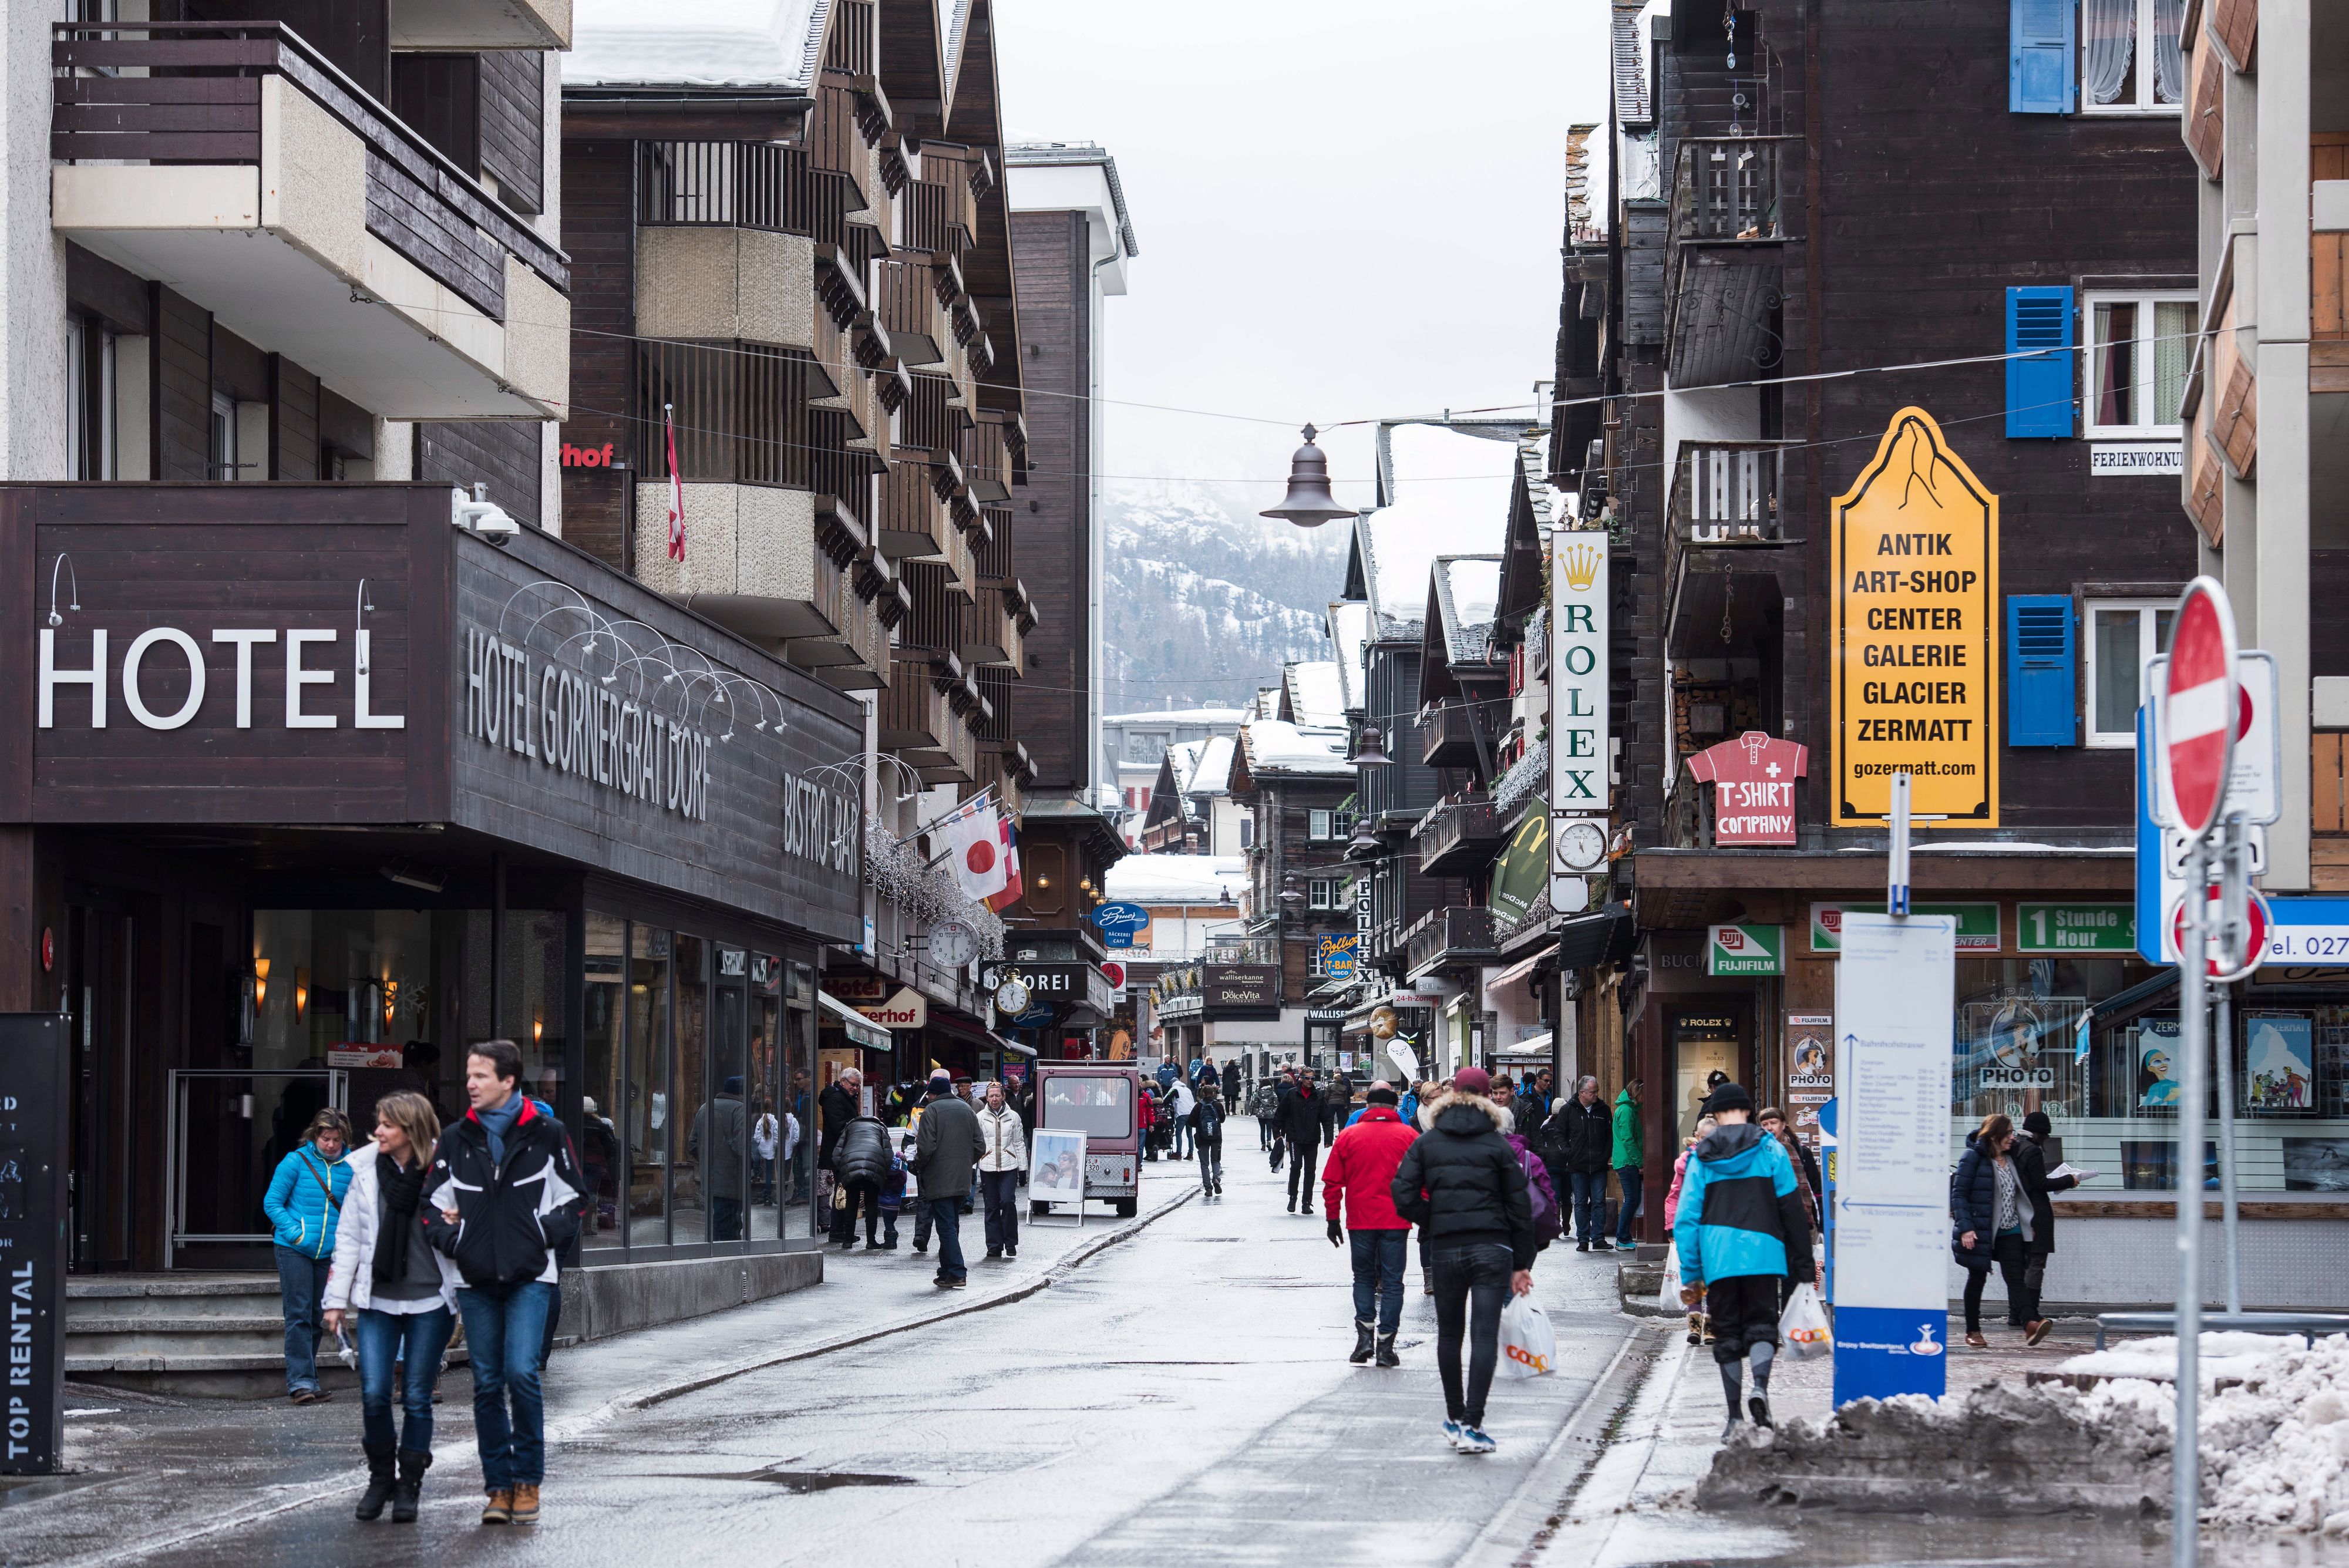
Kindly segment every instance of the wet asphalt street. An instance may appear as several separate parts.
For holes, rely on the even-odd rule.
[[[638,1408],[594,1410],[574,1387],[550,1457],[543,1521],[535,1530],[480,1528],[478,1472],[467,1449],[430,1473],[420,1525],[356,1524],[347,1490],[318,1480],[356,1460],[356,1398],[291,1439],[281,1414],[241,1413],[221,1439],[241,1443],[237,1484],[189,1501],[185,1486],[129,1468],[83,1490],[10,1498],[0,1511],[0,1554],[7,1561],[347,1564],[434,1563],[957,1564],[1506,1562],[1517,1556],[1581,1463],[1580,1438],[1554,1442],[1638,1327],[1616,1313],[1612,1262],[1551,1248],[1536,1272],[1537,1294],[1559,1332],[1559,1374],[1496,1385],[1487,1422],[1501,1452],[1481,1459],[1456,1456],[1443,1444],[1432,1303],[1411,1277],[1399,1372],[1351,1367],[1348,1268],[1318,1221],[1288,1214],[1245,1119],[1234,1124],[1226,1199],[1185,1202],[1022,1300],[734,1377]],[[725,1317],[557,1355],[556,1391],[615,1355],[631,1360],[626,1380],[682,1379],[757,1347],[711,1348]],[[855,1271],[906,1270],[919,1260],[857,1254],[827,1260],[833,1282],[788,1299],[802,1317],[862,1306]],[[174,1477],[202,1468],[202,1415],[176,1410],[158,1428]],[[1145,1211],[1195,1177],[1191,1167],[1146,1166]],[[440,1410],[443,1442],[471,1436],[461,1381]],[[165,1526],[181,1539],[142,1553],[137,1538]],[[237,1522],[201,1535],[208,1514]],[[974,1298],[988,1265],[974,1263]]]

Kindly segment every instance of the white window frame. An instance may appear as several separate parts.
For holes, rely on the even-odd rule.
[[[2155,357],[2157,306],[2165,304],[2198,305],[2194,292],[2172,290],[2133,291],[2100,290],[2084,295],[2077,339],[2084,344],[2086,361],[2082,404],[2082,427],[2086,438],[2106,440],[2181,441],[2183,421],[2160,424],[2143,422],[2125,425],[2095,423],[2101,402],[2103,358],[2095,336],[2096,309],[2098,306],[2127,304],[2137,306],[2135,365],[2137,410],[2149,412],[2155,401]]]
[[[215,390],[210,398],[210,424],[208,433],[210,477],[216,481],[234,481],[239,475],[239,423],[236,401],[224,393]]]
[[[1308,883],[1309,910],[1317,912],[1344,909],[1347,906],[1342,900],[1342,884],[1339,879],[1310,878]]]
[[[2152,36],[2157,7],[2163,0],[2134,0],[2135,27],[2133,59],[2136,92],[2133,101],[2100,105],[2090,102],[2087,85],[2088,16],[2089,0],[2075,0],[2076,56],[2075,63],[2080,112],[2086,115],[2111,116],[2180,116],[2188,86],[2182,78],[2178,85],[2180,102],[2164,104],[2154,101],[2156,74],[2147,44]]]
[[[2142,682],[2145,662],[2158,651],[2158,614],[2176,609],[2175,599],[2091,598],[2083,601],[2081,635],[2083,679],[2082,727],[2085,746],[2094,749],[2135,749],[2134,710],[2130,728],[2123,731],[2098,731],[2096,724],[2098,615],[2134,611],[2138,618],[2138,670],[2140,704],[2144,696]]]
[[[1332,827],[1333,813],[1326,809],[1313,809],[1309,812],[1309,840],[1312,842],[1327,842],[1332,837]]]

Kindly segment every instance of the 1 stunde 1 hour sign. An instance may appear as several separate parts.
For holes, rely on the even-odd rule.
[[[1835,825],[1856,827],[1889,820],[1892,774],[1908,771],[1920,828],[1940,816],[1951,826],[1998,826],[1998,502],[1947,445],[1937,424],[1922,409],[1909,407],[1895,413],[1872,460],[1851,488],[1834,501],[1830,531],[1837,619],[1832,668]]]

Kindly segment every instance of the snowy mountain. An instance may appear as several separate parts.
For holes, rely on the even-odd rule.
[[[1350,534],[1339,524],[1310,530],[1260,517],[1238,487],[1153,482],[1104,486],[1104,677],[1107,712],[1243,701],[1259,686],[1277,684],[1284,660],[1330,658],[1324,612],[1342,587]]]

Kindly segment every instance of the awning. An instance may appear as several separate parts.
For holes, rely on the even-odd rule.
[[[995,1042],[1002,1051],[1032,1060],[1038,1058],[1039,1053],[1035,1048],[998,1036]]]
[[[1495,1058],[1503,1060],[1533,1059],[1547,1060],[1554,1054],[1554,1034],[1543,1033],[1517,1041],[1500,1047],[1493,1053]]]
[[[816,994],[822,1007],[833,1015],[853,1044],[866,1049],[886,1052],[894,1050],[894,1040],[890,1032],[875,1025],[862,1014],[828,992],[819,990]]]
[[[1605,909],[1566,920],[1560,929],[1556,959],[1561,971],[1573,971],[1595,967],[1630,958],[1636,937],[1630,910],[1622,905],[1609,905]]]
[[[1526,979],[1537,967],[1552,957],[1555,950],[1554,947],[1545,946],[1530,956],[1501,971],[1483,985],[1487,992]]]

